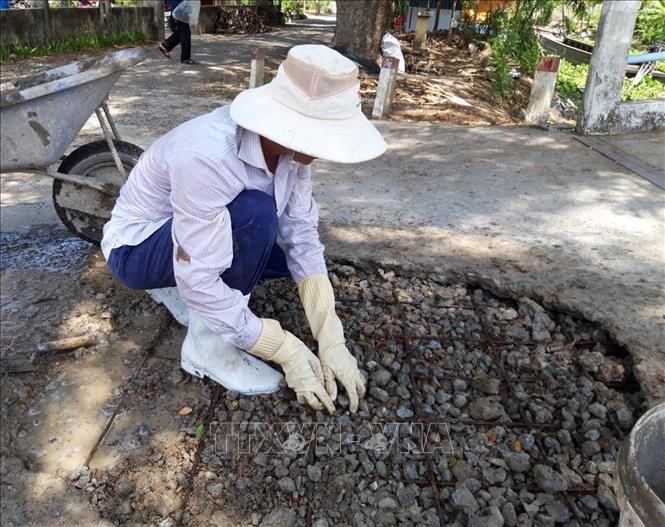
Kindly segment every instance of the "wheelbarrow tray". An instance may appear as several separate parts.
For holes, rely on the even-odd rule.
[[[0,172],[25,171],[32,169],[43,169],[59,160],[96,108],[102,103],[123,70],[145,59],[145,53],[137,47],[107,54],[100,57],[80,61],[0,85],[0,144],[2,151],[0,158]]]

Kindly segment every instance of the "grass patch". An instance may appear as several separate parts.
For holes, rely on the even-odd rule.
[[[579,108],[582,104],[583,94],[580,90],[585,88],[589,65],[587,64],[574,64],[562,58],[557,78],[556,89],[560,96],[569,99],[575,103]],[[630,101],[660,98],[665,98],[665,84],[658,81],[647,75],[640,84],[634,87],[632,85],[632,78],[628,78],[624,79],[621,95],[621,101]]]
[[[556,90],[561,97],[569,99],[578,106],[581,106],[583,95],[579,90],[585,87],[588,71],[588,64],[574,64],[562,58],[560,64],[559,71],[557,75]]]
[[[621,96],[621,101],[631,101],[661,98],[665,98],[665,83],[656,80],[649,76],[647,76],[642,80],[638,86],[632,87],[632,79],[625,79],[623,85]]]
[[[97,35],[99,34],[85,33],[73,36],[63,40],[46,43],[34,44],[22,44],[6,46],[0,46],[0,61],[4,62],[11,58],[22,59],[53,54],[59,54],[89,50],[96,50],[118,45],[139,44],[148,41],[148,36],[145,32],[137,31],[126,31],[125,32]]]

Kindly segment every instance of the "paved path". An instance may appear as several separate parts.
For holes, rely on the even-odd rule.
[[[575,141],[572,136],[522,127],[464,127],[386,123],[379,124],[392,148],[381,160],[353,168],[321,164],[317,167],[315,191],[322,210],[322,223],[329,252],[422,267],[435,267],[510,296],[526,294],[553,308],[566,310],[602,324],[635,358],[637,375],[651,399],[665,399],[665,300],[663,294],[665,254],[665,192]],[[662,151],[665,132],[643,134],[642,140],[653,145],[652,153]]]

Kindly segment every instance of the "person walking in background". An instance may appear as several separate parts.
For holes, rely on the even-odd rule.
[[[180,62],[184,64],[197,64],[199,63],[191,58],[191,35],[190,24],[194,24],[198,23],[198,17],[200,6],[200,0],[168,0],[167,2],[171,10],[171,14],[168,21],[169,27],[172,33],[164,42],[159,44],[158,49],[165,57],[171,59],[170,53],[179,43],[181,47],[181,53]]]

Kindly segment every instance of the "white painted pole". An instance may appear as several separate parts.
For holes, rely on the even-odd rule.
[[[641,2],[637,0],[607,1],[603,3],[584,93],[582,112],[582,117],[577,124],[578,132],[591,135],[621,133],[665,127],[665,105],[659,100],[621,102],[621,92],[627,67],[626,58],[629,54],[634,28]]]
[[[263,85],[264,81],[265,53],[262,50],[257,50],[252,52],[251,58],[249,88],[252,89]]]
[[[417,16],[414,39],[413,48],[416,49],[421,49],[425,46],[427,38],[427,34],[429,26],[429,15],[418,14]]]
[[[373,118],[379,119],[389,112],[395,85],[395,80],[399,63],[398,59],[394,57],[384,57],[378,80],[377,90],[372,113]]]

